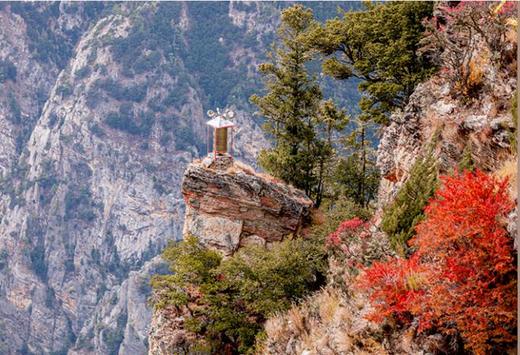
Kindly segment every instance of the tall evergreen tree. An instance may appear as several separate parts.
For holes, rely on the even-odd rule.
[[[334,195],[342,195],[363,207],[367,207],[370,201],[373,200],[376,194],[379,181],[379,172],[376,166],[376,156],[375,151],[369,138],[370,128],[371,123],[358,120],[355,121],[355,125],[350,134],[344,137],[343,144],[346,150],[344,155],[339,157],[332,177],[334,180]]]
[[[282,11],[282,21],[278,31],[279,40],[268,55],[270,61],[259,66],[260,72],[264,75],[267,92],[265,96],[252,95],[251,101],[258,106],[260,113],[266,120],[264,126],[265,131],[274,138],[274,147],[261,152],[258,159],[261,166],[271,174],[303,190],[319,206],[323,197],[325,176],[334,151],[332,144],[332,137],[334,133],[344,128],[347,118],[344,112],[336,108],[332,101],[322,101],[323,95],[315,77],[309,73],[306,66],[313,58],[315,52],[306,40],[306,34],[315,24],[311,10],[305,8],[301,5],[296,5]]]

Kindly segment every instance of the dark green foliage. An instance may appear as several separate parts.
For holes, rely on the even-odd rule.
[[[362,207],[355,202],[343,196],[339,196],[338,198],[325,200],[318,212],[313,225],[311,228],[311,233],[314,239],[318,240],[325,244],[326,237],[336,230],[341,223],[356,217],[365,220],[369,220],[372,215],[372,211],[370,209]]]
[[[379,172],[376,166],[376,154],[369,139],[370,127],[366,122],[356,121],[357,127],[353,128],[350,134],[343,138],[344,147],[346,148],[345,155],[339,157],[331,177],[333,181],[331,185],[334,192],[334,197],[341,195],[346,197],[363,207],[367,207],[370,201],[372,201],[376,196],[379,183]]]
[[[325,266],[325,257],[323,249],[310,241],[300,240],[287,240],[268,249],[256,246],[244,248],[230,258],[223,260],[218,253],[201,247],[195,237],[189,237],[184,241],[168,247],[162,256],[170,265],[172,275],[155,276],[152,280],[152,285],[158,296],[155,302],[155,307],[160,308],[170,305],[182,306],[199,305],[192,308],[192,316],[186,319],[185,326],[200,339],[200,345],[204,345],[210,349],[212,353],[224,353],[224,349],[233,349],[233,353],[246,353],[254,344],[256,335],[261,331],[263,322],[272,314],[288,309],[292,304],[320,286]]]
[[[84,67],[79,69],[75,72],[75,74],[78,79],[82,79],[90,75],[91,73],[91,68],[87,66]]]
[[[460,172],[467,170],[472,172],[475,168],[475,162],[472,156],[472,144],[469,140],[466,144],[462,154],[461,160],[459,161],[458,168]]]
[[[77,219],[85,221],[92,221],[96,217],[95,210],[95,204],[92,198],[92,195],[89,188],[85,187],[71,186],[65,197],[65,214],[64,219],[66,220]]]
[[[15,124],[19,124],[22,122],[21,111],[20,107],[14,95],[10,92],[8,95],[8,103],[10,111],[10,113],[7,117],[8,120]]]
[[[4,268],[8,266],[9,256],[9,254],[6,249],[2,249],[1,251],[0,249],[0,271],[4,269]]]
[[[60,15],[60,2],[37,3],[39,4],[23,2],[11,2],[10,5],[12,12],[21,16],[27,25],[27,37],[29,40],[29,49],[36,59],[44,63],[55,63],[61,70],[65,67],[74,50],[75,45],[79,39],[84,28],[78,26],[64,32],[51,30],[51,21],[56,21]],[[82,6],[86,24],[90,20],[95,20],[105,9],[111,6],[102,2],[85,2]],[[68,7],[69,11],[80,11],[80,7]]]
[[[363,95],[359,104],[364,121],[371,120],[378,123],[386,123],[388,114],[396,107],[403,107],[417,84],[425,79],[434,70],[426,58],[418,55],[419,42],[423,37],[424,27],[422,22],[424,18],[431,16],[433,8],[433,2],[397,2],[367,3],[364,11],[346,11],[341,19],[330,20],[310,33],[308,40],[327,58],[323,64],[323,72],[341,80],[355,78],[360,80],[359,89]]]
[[[258,106],[261,114],[266,120],[263,129],[275,139],[274,147],[261,152],[258,159],[259,164],[271,174],[303,190],[319,207],[324,193],[325,175],[334,152],[332,142],[333,134],[343,129],[347,121],[346,113],[337,109],[332,100],[323,101],[321,90],[315,77],[308,73],[307,66],[312,59],[313,52],[303,39],[314,24],[311,11],[300,5],[296,5],[282,12],[282,23],[278,29],[279,41],[270,54],[270,62],[259,65],[259,70],[264,76],[267,92],[265,96],[252,95],[251,102]]]
[[[433,195],[438,184],[437,176],[438,172],[436,160],[431,150],[423,157],[419,157],[411,169],[409,177],[400,189],[392,203],[385,209],[380,227],[389,237],[392,246],[398,253],[405,254],[408,250],[407,242],[415,233],[415,227],[424,217],[423,210],[429,200]]]
[[[56,92],[58,95],[62,95],[63,97],[67,97],[71,95],[73,91],[72,87],[67,83],[65,83],[57,87]]]
[[[130,134],[144,137],[148,137],[151,132],[155,119],[155,115],[151,112],[147,111],[145,112],[141,112],[137,115],[134,114],[133,105],[129,104],[122,104],[119,109],[119,112],[115,112],[109,113],[105,119],[105,123],[112,128],[120,130]]]
[[[40,176],[37,181],[39,188],[39,198],[42,206],[48,205],[53,197],[57,187],[59,180],[57,175],[53,167],[52,161],[46,160],[42,165],[42,171]]]
[[[101,98],[101,94],[100,94],[99,90],[88,90],[86,94],[86,104],[89,109],[95,109]]]
[[[17,70],[15,65],[10,61],[6,59],[7,60],[0,60],[0,84],[4,82],[9,80],[12,81],[16,81]]]
[[[232,24],[228,14],[229,3],[223,2],[206,2],[202,3],[188,2],[188,12],[193,25],[187,35],[189,50],[190,54],[197,53],[197,55],[185,55],[185,65],[189,71],[197,73],[198,81],[201,87],[207,95],[208,105],[212,107],[217,106],[223,107],[227,102],[227,98],[231,91],[241,79],[241,74],[231,68],[229,52],[235,42],[240,42],[242,38],[242,30]]]
[[[180,90],[176,90],[174,91],[170,91],[169,93],[160,104],[163,107],[180,107],[187,102],[185,93]]]
[[[122,342],[124,338],[124,329],[127,322],[127,313],[121,313],[117,320],[117,326],[115,329],[111,328],[106,328],[102,331],[102,335],[103,341],[107,348],[108,354],[115,355],[119,354],[119,349]]]
[[[106,135],[103,129],[96,123],[94,123],[94,124],[90,126],[90,131],[96,136],[100,138],[104,138]]]
[[[161,55],[159,51],[154,51],[147,55],[143,55],[137,59],[133,66],[134,70],[136,74],[140,74],[158,67],[160,63],[161,57]]]
[[[60,120],[60,119],[56,113],[54,112],[52,112],[49,116],[48,127],[51,128],[55,127],[56,125]]]
[[[157,3],[143,12],[137,19],[140,23],[132,27],[127,37],[114,40],[112,44],[112,53],[125,70],[124,75],[131,77],[136,74],[140,74],[153,67],[157,67],[161,59],[161,53],[166,58],[169,65],[173,65],[173,60],[174,56],[178,56],[183,47],[183,42],[181,37],[174,25],[178,20],[183,4],[176,2]]]
[[[142,102],[146,95],[147,91],[147,85],[145,84],[136,85],[128,87],[124,87],[117,81],[110,78],[103,80],[99,79],[96,83],[96,87],[102,89],[107,92],[108,95],[117,100],[121,101]]]
[[[43,229],[40,221],[32,218],[27,220],[27,227],[26,234],[28,239],[32,241],[32,245],[28,246],[30,247],[29,256],[31,261],[31,265],[34,272],[43,282],[47,281],[48,273],[48,267],[45,261],[45,241]]]
[[[176,130],[175,135],[175,141],[176,149],[179,150],[186,150],[190,148],[188,147],[194,146],[196,142],[194,133],[191,126],[181,126]]]

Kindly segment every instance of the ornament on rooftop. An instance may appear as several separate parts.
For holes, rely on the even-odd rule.
[[[232,132],[233,128],[235,125],[231,120],[236,115],[233,111],[227,108],[222,113],[219,107],[216,111],[208,110],[207,114],[211,119],[205,123],[213,128],[213,147],[212,152],[213,160],[221,156],[229,156],[228,147],[228,128]],[[231,135],[230,150],[232,153],[232,133]],[[208,147],[209,145],[209,127],[208,128]]]

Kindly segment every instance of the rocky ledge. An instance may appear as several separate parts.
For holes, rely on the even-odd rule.
[[[210,157],[192,162],[185,172],[182,187],[182,191],[187,207],[183,235],[191,234],[199,239],[202,244],[220,251],[225,255],[230,255],[241,246],[249,244],[267,245],[272,242],[279,241],[289,234],[297,234],[300,228],[309,217],[312,201],[306,197],[304,193],[265,174],[257,173],[250,167],[227,156],[221,156],[214,160]]]

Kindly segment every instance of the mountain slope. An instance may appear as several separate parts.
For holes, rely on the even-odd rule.
[[[273,37],[279,9],[272,3],[231,3],[23,3],[4,3],[0,8],[0,118],[1,135],[0,168],[2,175],[0,202],[0,353],[146,353],[150,312],[145,303],[149,294],[148,279],[150,274],[161,271],[162,263],[157,256],[168,241],[180,238],[185,206],[180,193],[181,176],[188,162],[206,152],[205,110],[229,104],[237,112],[236,157],[252,163],[258,150],[267,144],[247,99],[260,85],[256,69]],[[352,92],[351,86],[338,92]]]

